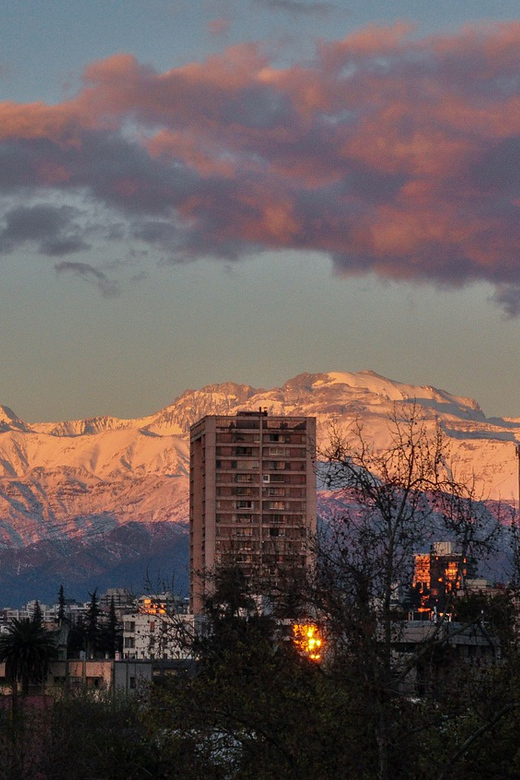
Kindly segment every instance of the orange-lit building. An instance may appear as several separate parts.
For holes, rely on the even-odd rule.
[[[201,611],[204,596],[211,583],[211,577],[219,567],[239,566],[249,580],[255,577],[275,581],[282,571],[287,575],[301,571],[310,563],[309,541],[316,531],[316,493],[315,458],[316,420],[310,417],[272,416],[261,410],[240,412],[235,416],[206,416],[190,428],[190,609],[196,614]]]
[[[429,553],[415,555],[414,572],[412,585],[419,602],[418,612],[430,613],[435,607],[439,612],[443,612],[451,596],[462,588],[468,572],[467,560],[460,553],[456,553],[451,542],[435,542]]]

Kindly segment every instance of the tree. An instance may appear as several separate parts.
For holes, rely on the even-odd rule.
[[[327,485],[343,498],[347,507],[318,540],[317,559],[316,606],[335,650],[329,672],[358,699],[366,725],[365,754],[372,757],[380,780],[405,774],[409,753],[404,747],[417,726],[419,707],[411,708],[406,682],[417,669],[435,675],[442,664],[453,664],[452,657],[445,653],[445,633],[441,623],[429,635],[428,640],[415,646],[404,659],[397,656],[395,648],[405,627],[399,604],[398,589],[411,583],[414,554],[441,534],[455,540],[461,549],[460,562],[492,548],[499,524],[478,504],[472,481],[457,481],[449,460],[449,453],[441,429],[422,417],[416,407],[410,416],[402,416],[396,406],[388,431],[388,446],[382,451],[366,440],[359,425],[354,426],[350,440],[333,430],[329,449],[325,454],[328,461]]]
[[[194,651],[198,659],[198,673],[193,677],[167,678],[153,690],[152,705],[148,723],[158,732],[172,735],[163,748],[181,753],[184,767],[191,767],[190,778],[209,777],[243,780],[255,780],[259,777],[283,777],[301,780],[346,776],[348,767],[352,767],[352,776],[357,776],[357,746],[345,741],[344,710],[348,705],[344,698],[346,691],[338,689],[333,681],[323,674],[318,665],[297,650],[285,625],[259,610],[252,593],[258,593],[240,569],[230,567],[216,572],[214,593],[205,600],[206,633],[195,641]]]
[[[103,652],[107,653],[110,658],[115,658],[115,653],[122,650],[122,636],[121,627],[117,615],[115,607],[114,597],[112,596],[110,602],[108,615],[105,622],[100,631],[100,647]]]
[[[79,657],[80,652],[86,652],[87,645],[85,621],[82,615],[80,615],[73,621],[68,634],[68,658],[75,658]]]
[[[64,588],[62,583],[59,588],[58,601],[58,611],[57,618],[60,626],[65,618],[65,607],[66,603],[64,593]]]
[[[40,626],[44,625],[43,624],[43,616],[42,612],[41,607],[38,600],[36,600],[35,603],[33,615],[33,622]]]
[[[29,689],[29,685],[41,683],[46,679],[49,663],[55,656],[56,648],[53,638],[40,624],[29,618],[12,620],[8,634],[0,636],[0,661],[6,662],[6,675],[12,682],[14,686],[20,681],[22,685],[22,691],[25,695]]]
[[[124,696],[100,695],[99,691],[84,691],[73,695],[59,697],[49,711],[45,739],[40,749],[40,774],[30,775],[49,779],[72,778],[76,780],[90,780],[94,778],[109,778],[113,780],[140,780],[144,778],[158,778],[158,780],[182,776],[163,759],[159,734],[151,733],[145,720],[144,705],[137,696]]]
[[[90,602],[86,613],[85,620],[86,651],[88,658],[94,658],[99,646],[100,634],[100,629],[99,622],[100,614],[99,599],[97,595],[97,588],[90,594]]]

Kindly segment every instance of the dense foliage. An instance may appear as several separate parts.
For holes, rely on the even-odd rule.
[[[233,596],[233,604],[221,599],[218,590],[207,604],[212,631],[196,645],[200,661],[197,674],[164,676],[148,690],[120,699],[86,693],[63,695],[39,709],[21,699],[16,718],[6,709],[0,711],[0,779],[28,778],[85,780],[92,778],[164,778],[242,780],[289,778],[332,780],[343,778],[381,779],[381,708],[386,708],[385,777],[392,778],[435,780],[484,777],[517,778],[520,770],[520,750],[517,735],[520,723],[520,660],[510,619],[511,594],[506,592],[490,599],[464,600],[459,607],[471,622],[477,613],[490,633],[496,627],[503,637],[504,654],[498,662],[479,667],[458,660],[440,643],[427,657],[432,681],[421,697],[393,694],[386,689],[386,680],[374,674],[374,648],[363,657],[344,648],[317,664],[298,652],[273,617],[259,614],[247,593]]]

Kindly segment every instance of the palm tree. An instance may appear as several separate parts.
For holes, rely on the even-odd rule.
[[[49,664],[56,652],[56,646],[53,638],[40,624],[29,618],[12,619],[8,633],[0,636],[0,662],[6,662],[6,677],[11,680],[14,692],[18,683],[22,682],[22,694],[28,693],[30,684],[42,683],[46,678]]]

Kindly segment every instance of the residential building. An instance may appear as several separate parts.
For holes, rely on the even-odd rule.
[[[415,555],[414,572],[412,585],[418,602],[418,612],[428,615],[434,610],[438,612],[443,612],[451,599],[461,590],[468,572],[468,563],[461,553],[456,553],[452,542],[434,542],[429,553]]]
[[[81,658],[79,659],[57,660],[50,663],[45,683],[32,685],[30,689],[33,693],[45,692],[51,694],[64,689],[73,691],[88,690],[102,693],[128,694],[151,683],[152,679],[152,662],[147,660],[118,660],[108,659],[88,660]],[[11,683],[6,679],[5,663],[0,663],[0,694],[8,695],[11,691]]]
[[[310,542],[316,531],[316,487],[315,462],[316,420],[310,417],[284,416],[269,416],[265,410],[238,412],[236,416],[207,415],[190,428],[190,611],[200,614],[205,594],[211,590],[212,578],[220,567],[239,566],[248,579],[274,583],[282,577],[292,577],[302,573],[311,561]]]
[[[124,615],[123,626],[123,658],[128,659],[151,659],[174,660],[191,658],[191,646],[195,634],[196,622],[194,615],[182,613],[182,602],[168,593],[141,596],[137,601],[138,610]]]
[[[500,662],[501,656],[500,641],[492,626],[486,626],[484,621],[474,621],[466,625],[453,621],[442,621],[437,623],[431,621],[398,621],[393,626],[392,651],[396,684],[402,691],[412,696],[423,696],[426,690],[433,687],[460,665],[473,666],[477,670]]]
[[[135,606],[136,596],[126,588],[114,587],[106,589],[108,590],[99,596],[99,607],[102,612],[108,613],[113,602],[116,615],[120,621],[127,610],[132,610]]]

